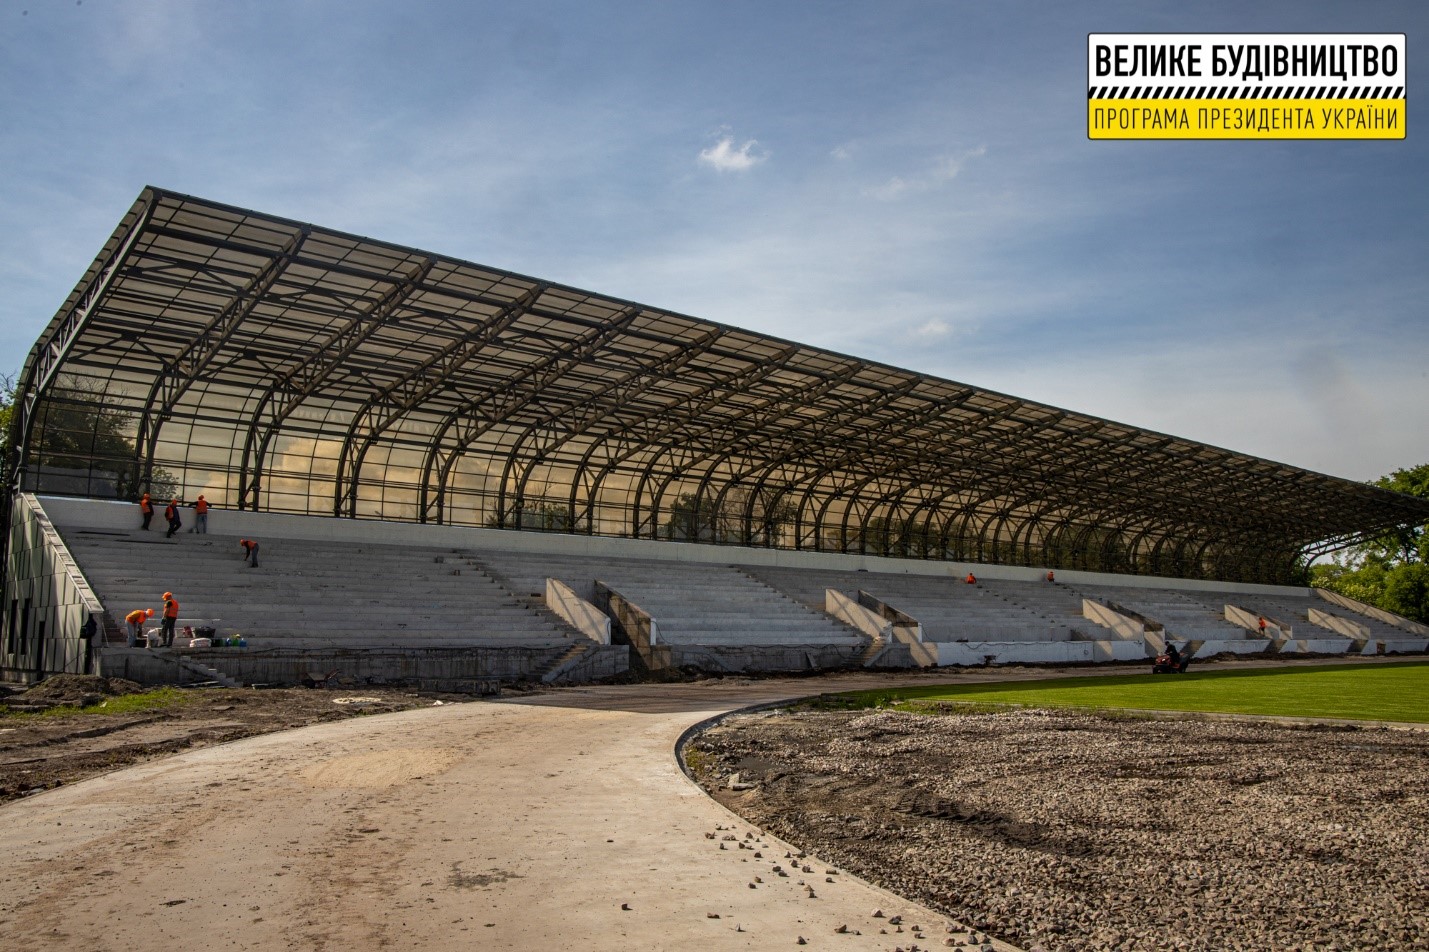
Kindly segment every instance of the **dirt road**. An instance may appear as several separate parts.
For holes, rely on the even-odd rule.
[[[853,676],[810,681],[726,681],[568,690],[522,700],[451,705],[351,719],[199,749],[18,800],[0,808],[0,944],[7,948],[96,950],[253,949],[789,949],[802,937],[810,949],[903,950],[971,939],[942,918],[822,863],[792,864],[791,849],[724,811],[683,775],[671,753],[688,726],[731,709],[808,693],[888,683],[884,678]]]
[[[843,862],[952,912],[948,896],[918,891],[916,881],[953,856],[941,840],[949,827],[965,827],[999,850],[996,867],[971,855],[958,861],[978,881],[964,891],[986,890],[999,915],[1016,915],[1021,867],[1004,866],[1011,840],[1075,885],[1082,875],[1052,814],[1019,818],[1007,807],[973,802],[984,793],[1064,795],[1063,771],[1079,768],[1078,785],[1089,785],[1097,768],[1081,751],[1010,730],[1014,743],[965,757],[914,748],[911,735],[887,724],[826,725],[814,739],[778,734],[712,751],[709,762],[728,802],[818,854],[818,859],[728,812],[682,775],[672,752],[687,728],[727,711],[809,694],[914,683],[1048,677],[1053,670],[990,669],[903,676],[853,675],[794,681],[725,679],[694,683],[569,689],[524,697],[374,714],[189,750],[0,805],[0,947],[46,950],[305,949],[762,949],[923,950],[942,947],[1012,948],[852,876]],[[1231,785],[1283,796],[1253,809],[1277,819],[1283,847],[1306,821],[1328,837],[1320,872],[1363,890],[1402,868],[1388,907],[1364,901],[1322,947],[1354,948],[1358,936],[1376,937],[1374,948],[1399,949],[1423,926],[1424,823],[1395,826],[1402,855],[1384,857],[1383,840],[1356,827],[1320,830],[1342,817],[1304,814],[1315,798],[1297,799],[1295,771],[1316,762],[1292,755],[1278,759],[1276,777],[1227,773]],[[1423,815],[1423,745],[1397,752],[1375,739],[1382,783],[1361,784],[1354,744],[1339,746],[1328,794],[1332,812],[1364,808],[1388,818]],[[1122,796],[1168,802],[1159,791],[1216,777],[1217,767],[1191,760],[1154,765],[1164,776],[1127,771]],[[793,752],[820,758],[818,744],[834,743],[848,768],[838,791],[803,765],[811,780],[795,785],[774,776]],[[1113,948],[1114,932],[1083,937],[1045,916],[1048,932],[1025,931],[1030,949]],[[1134,914],[1150,909],[1152,883],[1134,880],[1102,892],[1106,904]],[[904,852],[883,870],[849,843],[883,840]],[[1212,862],[1176,852],[1176,874],[1191,885]],[[1304,894],[1286,880],[1261,907],[1277,909]],[[1231,930],[1216,948],[1274,948]],[[1159,858],[1155,841],[1142,837],[1128,866]],[[857,829],[868,805],[886,807],[880,829]],[[326,719],[334,696],[315,692],[293,704],[326,704],[311,715]],[[859,791],[861,763],[874,764],[877,783]],[[236,709],[197,711],[211,721],[234,717]],[[1240,883],[1212,884],[1238,904]],[[1278,853],[1259,866],[1276,883]],[[1310,926],[1323,907],[1294,910]],[[1087,737],[1085,724],[1048,734]],[[300,710],[290,706],[279,723],[302,722]],[[1235,807],[1234,791],[1206,810]],[[840,819],[840,836],[814,814]],[[218,694],[206,699],[212,709],[230,705]]]

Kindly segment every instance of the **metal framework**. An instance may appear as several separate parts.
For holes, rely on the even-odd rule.
[[[1429,502],[1205,445],[462,261],[151,188],[145,189],[37,344],[22,374],[12,441],[14,486],[28,490],[130,498],[147,489],[245,509],[1227,579],[1289,581],[1298,559],[1429,518]]]

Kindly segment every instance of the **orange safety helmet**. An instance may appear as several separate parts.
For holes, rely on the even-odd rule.
[[[172,592],[166,592],[162,595],[165,600],[171,599],[173,596]]]
[[[153,617],[155,611],[151,608],[145,609],[146,617]]]

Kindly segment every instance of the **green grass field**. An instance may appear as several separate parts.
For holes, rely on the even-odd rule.
[[[1194,672],[1176,676],[1142,674],[999,683],[949,685],[863,692],[827,699],[837,706],[846,697],[850,707],[892,706],[910,710],[928,709],[936,704],[1012,705],[1025,707],[1162,710],[1429,723],[1429,661],[1408,663]]]
[[[0,706],[0,719],[19,721],[68,716],[77,714],[103,716],[155,710],[191,703],[196,695],[173,687],[163,687],[137,694],[104,697],[98,704],[86,707],[66,704],[37,713],[15,712]]]

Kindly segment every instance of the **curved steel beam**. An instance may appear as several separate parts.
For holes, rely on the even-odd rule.
[[[369,398],[354,415],[343,441],[339,456],[334,491],[334,515],[355,517],[361,465],[368,450],[390,426],[420,404],[434,391],[449,384],[455,371],[470,361],[533,308],[549,285],[539,283],[530,287],[519,297],[506,303],[498,312],[470,332],[458,338],[401,377],[396,383]]]
[[[74,344],[108,296],[115,281],[138,240],[143,236],[155,212],[158,196],[147,188],[125,216],[133,219],[117,246],[90,280],[84,293],[46,330],[47,336],[37,343],[26,360],[16,392],[8,438],[9,459],[6,467],[12,491],[20,491],[29,462],[29,449],[37,403],[45,396]],[[9,507],[7,503],[3,520],[8,529]],[[4,545],[8,552],[8,532]]]
[[[607,321],[587,328],[575,338],[555,346],[553,351],[526,368],[515,385],[492,385],[448,411],[430,437],[422,468],[418,515],[424,522],[433,470],[439,470],[439,494],[443,496],[452,466],[470,446],[492,430],[532,405],[552,382],[569,372],[571,368],[585,362],[632,323],[642,312],[638,307],[628,306]],[[499,486],[498,523],[503,518],[505,507],[505,486],[512,457],[508,452],[506,467]],[[442,443],[452,429],[458,430],[454,447],[443,458]]]
[[[160,370],[143,405],[135,443],[142,460],[141,483],[147,486],[151,479],[153,460],[160,432],[178,403],[196,381],[202,377],[237,329],[248,318],[293,261],[310,232],[310,227],[305,226],[291,235],[283,247],[271,255],[269,259],[191,341]]]
[[[513,456],[542,426],[550,426],[559,420],[564,432],[538,451],[524,468],[516,490],[517,506],[524,500],[529,475],[542,461],[573,440],[585,435],[598,423],[632,400],[652,390],[667,378],[712,349],[725,333],[722,328],[714,327],[690,342],[682,344],[672,353],[658,355],[656,359],[639,365],[619,379],[611,381],[591,394],[578,411],[565,414],[547,414],[520,434],[512,445]],[[582,472],[594,448],[601,443],[591,440],[573,477],[568,507],[571,524],[576,525],[576,495]]]
[[[264,391],[248,422],[240,468],[239,491],[239,509],[257,509],[268,448],[273,437],[292,413],[321,389],[330,377],[371,337],[390,323],[427,278],[438,259],[428,256],[403,275],[395,277],[392,287],[366,311],[354,310],[350,320],[316,347],[312,355],[272,382]]]

